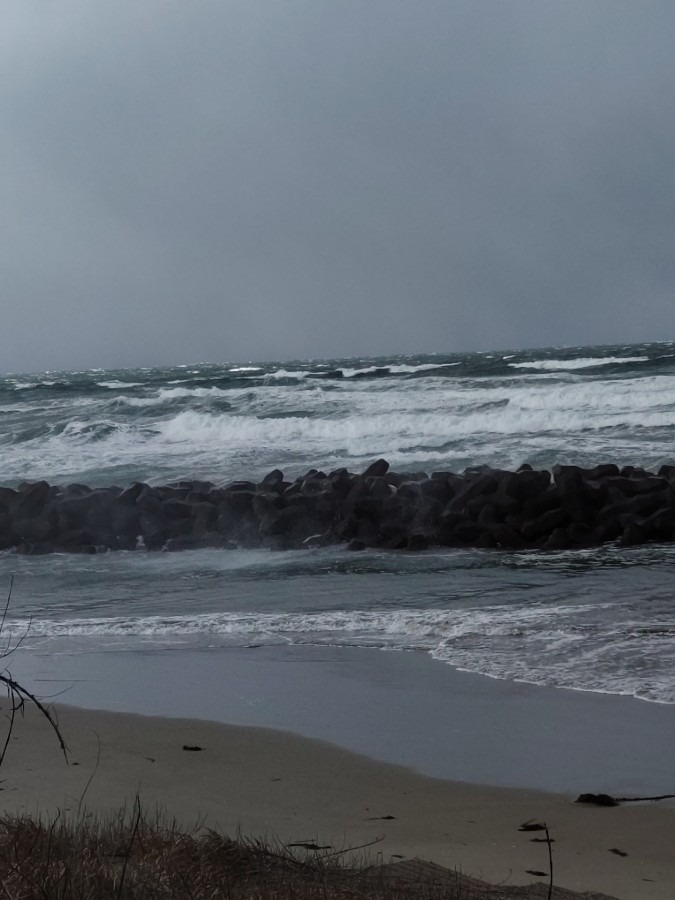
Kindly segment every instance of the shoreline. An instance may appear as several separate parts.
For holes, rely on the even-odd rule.
[[[574,794],[606,792],[616,796],[651,796],[675,792],[671,747],[675,746],[675,707],[626,697],[528,685],[458,671],[423,652],[401,652],[313,645],[280,645],[243,648],[156,648],[140,641],[136,649],[120,649],[97,640],[45,642],[31,651],[20,650],[10,661],[13,675],[47,700],[93,709],[204,720],[237,725],[271,728],[331,743],[388,763],[401,765],[432,777],[480,784]]]
[[[652,796],[674,792],[675,709],[630,698],[526,685],[460,672],[426,654],[312,645],[280,645],[239,648],[135,645],[135,649],[97,640],[46,641],[12,655],[12,675],[56,707],[76,765],[66,768],[53,735],[31,710],[18,722],[2,773],[4,810],[46,814],[86,807],[89,814],[131,806],[138,793],[151,818],[158,808],[190,828],[203,825],[235,835],[315,843],[337,849],[372,844],[368,852],[384,862],[420,857],[494,884],[526,884],[547,879],[527,873],[548,871],[546,846],[518,828],[529,820],[546,821],[553,838],[555,885],[577,891],[595,891],[624,900],[670,900],[675,879],[675,806],[672,801],[601,808],[573,803],[578,794],[606,792],[615,796]]]
[[[368,853],[385,861],[420,857],[493,883],[526,884],[545,880],[526,871],[547,871],[547,849],[518,828],[528,820],[546,821],[553,838],[555,885],[573,890],[602,892],[624,900],[665,900],[671,896],[675,875],[675,809],[633,804],[608,809],[574,804],[570,795],[503,788],[436,779],[323,742],[282,731],[178,718],[152,717],[58,706],[59,724],[70,750],[71,764],[66,766],[53,733],[32,707],[16,723],[2,771],[2,800],[5,814],[106,813],[139,798],[150,817],[159,809],[188,829],[203,825],[231,835],[275,837],[285,843],[313,842],[339,850],[373,843]]]

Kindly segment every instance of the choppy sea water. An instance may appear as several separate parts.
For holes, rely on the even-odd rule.
[[[513,469],[525,461],[540,468],[564,462],[589,466],[608,461],[654,468],[675,461],[675,342],[654,344],[366,359],[182,366],[173,368],[50,373],[0,376],[0,485],[44,478],[55,483],[118,484],[200,478],[223,484],[235,478],[257,478],[278,466],[291,478],[313,468],[358,470],[383,455],[397,471],[461,470],[479,463]],[[613,547],[560,553],[447,550],[411,554],[379,551],[351,554],[341,547],[302,551],[222,550],[29,557],[0,552],[0,591],[14,574],[14,591],[5,635],[24,640],[21,648],[46,653],[118,649],[246,646],[286,642],[419,650],[458,668],[499,678],[632,696],[675,704],[675,545],[631,549]]]

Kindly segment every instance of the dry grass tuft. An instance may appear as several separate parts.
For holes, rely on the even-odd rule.
[[[0,898],[56,900],[116,900],[121,897],[142,900],[205,898],[236,900],[447,900],[497,900],[546,897],[538,888],[492,887],[438,866],[417,861],[369,866],[357,861],[354,852],[330,853],[293,849],[262,840],[233,839],[204,829],[189,835],[158,816],[149,821],[137,802],[132,810],[124,810],[104,820],[85,813],[75,818],[60,816],[48,821],[25,817],[0,818]],[[582,895],[554,891],[554,900],[571,900]]]

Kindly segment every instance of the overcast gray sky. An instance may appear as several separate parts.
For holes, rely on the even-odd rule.
[[[675,3],[627,0],[50,0],[4,0],[0,10],[0,371],[436,351],[675,339]]]

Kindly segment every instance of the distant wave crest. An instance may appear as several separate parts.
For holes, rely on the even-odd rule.
[[[570,370],[599,367],[604,366],[648,362],[650,357],[642,356],[632,357],[598,357],[565,359],[546,359],[515,363],[507,363],[510,367],[518,369],[529,369],[554,371],[561,370]]]

